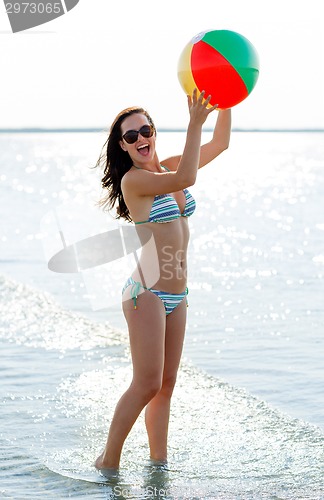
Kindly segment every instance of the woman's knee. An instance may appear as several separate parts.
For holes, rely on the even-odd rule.
[[[143,400],[144,404],[146,404],[157,395],[160,391],[162,387],[162,383],[161,378],[157,377],[149,377],[144,381],[133,381],[132,385],[135,390],[139,393]]]
[[[176,375],[172,375],[174,376],[170,376],[163,379],[162,385],[160,391],[164,396],[171,398],[176,382],[177,378]]]

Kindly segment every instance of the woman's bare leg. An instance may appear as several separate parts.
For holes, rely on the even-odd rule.
[[[151,292],[145,291],[138,297],[138,308],[134,311],[133,300],[125,300],[126,290],[123,302],[123,310],[128,324],[133,367],[133,379],[130,386],[118,402],[111,424],[106,445],[104,451],[95,462],[95,466],[99,469],[117,469],[119,465],[123,443],[142,410],[161,388],[163,376],[166,320],[164,307],[160,299]]]
[[[145,415],[145,421],[149,439],[150,451],[150,455],[151,459],[159,461],[167,461],[167,445],[168,429],[170,410],[170,401],[175,384],[183,346],[187,311],[186,298],[176,307],[173,312],[168,315],[166,319],[165,355],[162,386],[161,389],[147,405]]]

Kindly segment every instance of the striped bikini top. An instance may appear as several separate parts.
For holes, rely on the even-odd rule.
[[[181,213],[178,205],[174,197],[170,194],[166,194],[156,195],[153,202],[149,216],[148,220],[143,221],[135,222],[135,225],[150,222],[161,223],[165,223],[170,222],[179,218],[180,217],[190,217],[194,213],[196,206],[195,200],[186,188],[182,191],[185,195],[186,204],[183,212]],[[161,166],[167,170],[168,168]]]

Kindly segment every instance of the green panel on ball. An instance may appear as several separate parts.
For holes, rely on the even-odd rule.
[[[203,37],[202,40],[213,47],[224,56],[235,69],[243,80],[249,93],[252,91],[257,81],[259,74],[259,58],[255,48],[247,38],[235,32],[227,30],[215,30],[206,32]]]

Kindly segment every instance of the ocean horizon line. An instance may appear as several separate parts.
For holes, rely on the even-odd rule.
[[[6,128],[0,128],[0,134],[13,133],[89,133],[108,132],[110,128],[104,127],[10,127]],[[258,127],[246,128],[234,127],[231,132],[240,132],[244,133],[248,132],[265,133],[263,132],[270,133],[322,133],[324,132],[324,128],[271,128],[273,127],[265,128],[256,128]],[[158,133],[173,132],[186,132],[187,128],[177,127],[172,128],[162,127],[157,129]],[[203,132],[212,132],[213,128],[203,128]]]

